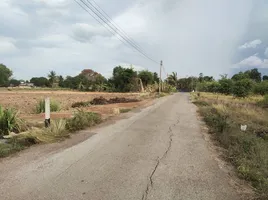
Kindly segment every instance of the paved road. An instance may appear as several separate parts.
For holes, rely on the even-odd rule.
[[[100,128],[96,130],[97,134],[81,143],[56,154],[50,155],[43,159],[26,165],[4,177],[0,173],[0,200],[7,200],[134,200],[237,200],[239,196],[229,183],[227,175],[219,167],[201,133],[200,124],[196,116],[196,107],[188,102],[188,96],[184,94],[177,94],[169,97],[160,99],[157,103],[136,114],[130,118],[119,121],[115,124]]]

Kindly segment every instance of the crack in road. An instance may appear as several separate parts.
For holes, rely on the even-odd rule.
[[[173,135],[172,127],[175,127],[179,122],[179,120],[177,120],[177,122],[169,127],[169,129],[167,133],[169,134],[169,142],[168,146],[166,150],[160,159],[158,156],[156,163],[156,164],[151,174],[150,175],[149,180],[147,184],[145,192],[143,193],[142,200],[146,200],[151,188],[153,188],[153,177],[162,159],[164,159],[167,155],[171,148],[173,139],[172,138],[174,134]]]

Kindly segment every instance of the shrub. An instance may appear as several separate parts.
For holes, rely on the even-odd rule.
[[[35,109],[35,113],[39,114],[40,113],[44,113],[45,111],[45,100],[43,99],[44,100],[40,100],[37,104]],[[50,102],[50,111],[52,112],[56,112],[60,110],[60,103],[56,101],[52,100]]]
[[[76,102],[71,105],[72,109],[73,108],[87,107],[91,105],[90,101],[82,102],[81,100],[80,102]]]
[[[132,110],[128,108],[122,108],[121,110],[120,108],[120,113],[126,113]]]
[[[101,122],[101,117],[99,114],[91,112],[86,112],[82,110],[78,110],[75,114],[73,118],[67,119],[66,127],[69,131],[73,132],[79,130],[86,129],[84,128],[90,127]]]
[[[27,129],[26,125],[25,124],[18,116],[18,112],[15,110],[11,108],[2,109],[4,108],[1,105],[0,107],[0,137],[4,136],[2,135],[7,135],[11,132],[15,132],[17,133],[26,129]]]
[[[257,105],[265,108],[268,108],[268,94],[267,94],[262,98],[264,99],[258,102],[257,101]]]
[[[249,79],[244,79],[237,81],[234,83],[233,92],[234,96],[239,97],[245,98],[246,97],[250,94],[253,84],[251,80]]]
[[[20,151],[34,144],[38,143],[37,139],[34,137],[29,135],[25,135],[24,134],[16,136],[15,136],[9,139],[8,139],[6,143],[0,143],[0,157],[5,157],[12,153],[14,153],[18,151]]]

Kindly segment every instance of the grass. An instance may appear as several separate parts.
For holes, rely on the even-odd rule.
[[[86,112],[82,110],[78,110],[75,114],[73,118],[67,119],[63,119],[52,121],[51,125],[47,128],[34,128],[23,133],[17,135],[8,139],[4,142],[0,143],[0,157],[5,157],[11,154],[22,150],[34,144],[43,143],[51,143],[58,142],[70,137],[70,133],[80,130],[82,130],[95,125],[101,123],[102,120],[100,114],[90,112]]]
[[[43,99],[44,100],[39,100],[39,101],[36,106],[35,109],[35,113],[37,114],[46,112],[45,111],[45,100]],[[54,100],[51,100],[50,103],[50,110],[51,112],[55,112],[60,111],[61,107],[60,109],[60,103]]]
[[[85,101],[87,102],[79,101],[81,102],[76,102],[71,105],[72,108],[76,108],[87,107],[91,105],[90,101]]]
[[[27,129],[26,124],[18,117],[18,113],[15,109],[9,108],[4,109],[0,104],[0,137],[4,136],[2,135],[7,135],[11,132],[15,132],[18,133]]]
[[[101,123],[101,117],[99,114],[91,112],[86,112],[82,110],[77,110],[77,112],[75,113],[73,118],[69,119],[67,119],[66,126],[67,130],[68,130],[71,132],[73,132],[84,129],[87,127],[90,127],[95,125]]]
[[[119,110],[121,114],[122,113],[126,113],[131,111],[131,109],[127,108],[123,108]]]
[[[194,96],[194,103],[199,107],[199,111],[209,128],[209,131],[214,139],[223,147],[227,150],[226,157],[236,168],[238,175],[245,180],[250,181],[253,187],[255,187],[258,193],[259,199],[268,199],[268,120],[268,110],[259,107],[257,103],[260,98],[258,97],[253,97],[249,99],[234,99],[229,96],[218,95],[213,97],[211,94],[201,93],[200,97]],[[243,132],[240,130],[240,126],[245,124],[248,126],[247,131]]]

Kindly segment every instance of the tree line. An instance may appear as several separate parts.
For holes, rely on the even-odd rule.
[[[255,94],[262,95],[268,94],[268,75],[263,75],[259,72],[257,68],[249,70],[235,74],[230,78],[228,78],[227,74],[221,75],[219,80],[215,80],[213,76],[205,76],[201,72],[198,77],[190,77],[178,79],[177,74],[173,72],[167,79],[168,83],[176,87],[179,91],[183,91],[188,92],[195,90],[197,91],[204,92],[219,93],[227,95],[232,95],[238,97],[246,97],[251,94]]]
[[[157,84],[159,83],[159,78],[157,72],[151,72],[147,70],[137,71],[132,67],[126,68],[121,66],[117,66],[113,69],[113,73],[111,78],[106,78],[102,75],[90,69],[86,69],[82,71],[79,75],[75,76],[71,76],[63,77],[62,75],[58,75],[55,71],[50,71],[47,76],[39,77],[32,77],[29,81],[17,80],[12,78],[12,71],[4,65],[2,63],[0,66],[0,86],[4,87],[13,86],[15,87],[20,85],[22,81],[28,83],[32,83],[36,87],[67,88],[76,90],[87,91],[96,91],[119,92],[137,92],[141,90],[141,82],[143,87],[147,87],[148,85]]]
[[[57,75],[55,71],[50,71],[46,77],[34,77],[27,81],[37,87],[66,88],[77,90],[86,91],[126,92],[136,92],[141,91],[141,87],[145,88],[153,85],[155,92],[159,82],[159,78],[157,72],[151,72],[147,70],[137,71],[131,67],[127,68],[120,66],[116,66],[113,70],[112,77],[107,79],[102,75],[90,69],[86,69],[76,76],[70,76],[64,77],[61,75]],[[178,78],[177,72],[172,72],[163,82],[166,86],[165,88],[169,91],[174,91],[176,90],[184,92],[189,92],[194,90],[202,92],[206,92],[219,93],[229,95],[233,95],[237,97],[246,97],[252,94],[258,94],[263,95],[268,94],[268,76],[260,73],[257,68],[256,68],[235,74],[230,78],[226,75],[221,75],[219,80],[215,80],[214,76],[206,76],[200,73],[198,78],[194,76],[183,78]],[[17,80],[12,78],[12,71],[4,65],[0,63],[0,86],[19,86],[22,80]]]

